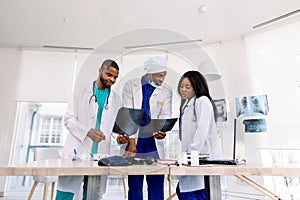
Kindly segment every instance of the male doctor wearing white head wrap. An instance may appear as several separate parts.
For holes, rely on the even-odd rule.
[[[153,157],[155,159],[164,158],[164,139],[167,134],[163,132],[149,133],[143,131],[143,126],[148,123],[150,119],[164,119],[172,117],[172,91],[171,87],[164,83],[165,76],[167,75],[167,62],[165,58],[156,56],[150,58],[144,62],[144,69],[146,70],[146,74],[142,77],[130,80],[124,86],[122,97],[122,103],[124,107],[140,109],[144,109],[145,113],[141,127],[136,135],[136,138],[130,138],[126,135],[122,135],[117,138],[118,143],[123,144],[127,143],[125,151],[125,156],[135,156],[141,158],[145,158],[149,156]],[[148,186],[148,200],[164,200],[164,175],[147,175],[146,178]],[[128,196],[129,200],[143,200],[143,183],[144,175],[139,176],[128,176],[128,183],[129,187]]]

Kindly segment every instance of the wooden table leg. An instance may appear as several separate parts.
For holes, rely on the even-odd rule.
[[[262,193],[269,197],[270,199],[275,200],[280,200],[280,198],[276,195],[264,187],[254,181],[246,176],[242,175],[236,175],[234,176],[246,183],[250,186]]]

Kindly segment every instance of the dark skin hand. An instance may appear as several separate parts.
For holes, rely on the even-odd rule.
[[[164,139],[166,135],[166,133],[165,132],[157,131],[159,132],[156,132],[152,135],[157,139]]]
[[[119,144],[124,144],[128,142],[129,140],[129,136],[126,134],[121,134],[123,135],[119,135],[117,138],[118,145]]]
[[[127,145],[125,149],[125,153],[124,153],[123,157],[134,157],[136,153],[136,145],[135,138],[128,138],[130,137],[126,134],[122,134],[117,137],[117,140],[118,144],[126,144],[127,142]]]
[[[129,138],[127,145],[125,149],[125,153],[124,153],[123,157],[135,157],[136,153],[136,143],[135,138]]]
[[[131,157],[136,155],[136,143],[135,138],[128,138],[130,137],[126,134],[122,134],[124,135],[120,135],[117,137],[117,141],[119,144],[123,144],[127,143],[127,145],[125,149],[125,153],[124,153],[123,157]],[[153,133],[153,136],[158,139],[164,139],[166,135],[166,133],[160,131],[158,132]]]
[[[100,142],[103,140],[105,140],[105,135],[101,130],[91,129],[88,133],[87,135],[92,139],[92,141],[99,143]]]

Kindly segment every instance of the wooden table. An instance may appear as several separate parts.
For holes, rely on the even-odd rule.
[[[0,176],[80,176],[87,175],[89,179],[87,180],[92,184],[88,184],[88,199],[98,199],[96,188],[99,183],[98,182],[97,176],[102,175],[142,175],[146,174],[148,175],[169,174],[169,167],[165,165],[156,164],[150,165],[138,165],[126,166],[108,167],[98,166],[96,161],[76,161],[57,159],[46,159],[48,160],[43,160],[9,166],[0,166]]]
[[[89,176],[89,181],[93,183],[88,185],[88,199],[97,199],[97,196],[92,196],[97,194],[95,187],[91,187],[98,184],[96,177],[100,175],[153,175],[162,174],[170,176],[187,175],[203,175],[210,178],[209,184],[214,189],[210,191],[210,199],[216,200],[221,198],[220,176],[235,176],[272,199],[279,199],[276,195],[266,189],[246,176],[281,176],[300,177],[300,163],[274,166],[263,166],[260,164],[245,164],[236,166],[224,165],[212,165],[192,167],[188,166],[178,166],[172,165],[170,166],[157,164],[151,165],[139,165],[110,167],[99,167],[95,161],[76,161],[56,159],[49,159],[47,160],[43,160],[22,164],[18,164],[10,166],[0,166],[0,176],[78,176],[86,175]],[[168,199],[172,199],[176,195],[171,195]]]
[[[280,199],[279,197],[254,181],[246,176],[281,176],[300,177],[300,163],[296,163],[292,164],[289,163],[276,166],[263,166],[260,164],[255,164],[231,165],[212,165],[191,167],[189,166],[170,166],[170,175],[203,175],[209,178],[209,187],[214,189],[209,192],[210,197],[207,199],[221,199],[221,193],[220,176],[234,176],[240,179],[255,189],[261,192],[267,196],[272,199]],[[172,194],[168,199],[171,199],[176,195]]]

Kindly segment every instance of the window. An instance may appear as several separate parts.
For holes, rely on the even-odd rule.
[[[62,130],[62,116],[41,116],[40,120],[39,137],[39,143],[42,144],[60,144],[61,140]]]

